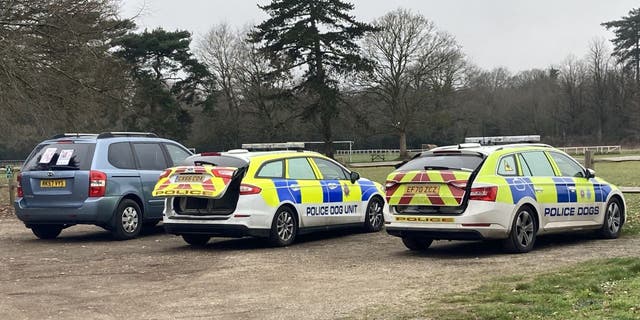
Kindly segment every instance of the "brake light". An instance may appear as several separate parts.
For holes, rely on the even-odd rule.
[[[497,191],[498,187],[496,186],[491,186],[487,187],[480,187],[472,188],[471,190],[469,199],[471,200],[486,201],[495,202],[497,195]]]
[[[230,179],[232,178],[235,171],[236,170],[228,169],[213,169],[212,171],[215,176],[222,178],[226,178]]]
[[[23,189],[21,185],[22,172],[17,175],[16,181],[17,179],[17,197],[22,197],[24,196]]]
[[[241,184],[240,187],[240,195],[247,195],[258,194],[261,192],[261,188],[253,185],[245,184]]]
[[[200,153],[200,156],[218,156],[222,155],[218,152],[204,152]]]
[[[107,177],[105,173],[100,171],[92,170],[91,169],[90,174],[89,197],[101,197],[105,195],[106,191],[106,181]]]
[[[71,140],[59,140],[55,142],[58,144],[73,144],[73,141]]]
[[[165,170],[164,170],[162,174],[159,177],[159,179],[165,178],[169,176],[172,170],[171,169],[167,169]]]

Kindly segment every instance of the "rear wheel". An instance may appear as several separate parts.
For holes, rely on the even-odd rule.
[[[274,216],[270,233],[270,241],[272,245],[277,246],[286,246],[294,242],[297,233],[298,228],[295,214],[291,208],[285,206],[278,209]]]
[[[601,229],[599,230],[600,236],[606,239],[614,239],[619,237],[624,221],[624,210],[623,210],[619,200],[613,197],[607,204],[604,221]]]
[[[383,200],[377,197],[373,197],[370,201],[366,209],[364,226],[366,231],[371,232],[376,232],[381,230],[384,222],[383,210],[384,204]]]
[[[182,237],[184,241],[193,246],[205,246],[209,241],[211,237],[207,235],[203,235],[185,234]]]
[[[55,239],[61,232],[63,228],[63,226],[59,225],[35,225],[31,226],[31,228],[32,233],[35,235],[40,239]]]
[[[114,218],[112,233],[113,237],[118,240],[126,240],[134,238],[140,233],[142,222],[142,211],[136,202],[130,199],[123,199],[120,203],[116,211]]]
[[[522,207],[517,212],[514,218],[509,236],[508,238],[504,240],[504,247],[508,252],[517,253],[525,253],[532,250],[536,239],[536,226],[532,210],[527,207]]]
[[[402,237],[402,241],[405,246],[409,249],[413,251],[425,251],[429,248],[433,241],[433,239],[427,238],[406,237]]]

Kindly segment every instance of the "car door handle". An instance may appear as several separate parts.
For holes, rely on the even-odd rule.
[[[300,186],[297,184],[293,184],[289,185],[289,188],[294,191],[298,191],[300,190]]]
[[[536,187],[534,188],[535,192],[543,192],[544,190],[545,189],[538,187]]]
[[[330,183],[327,185],[329,189],[334,189],[338,187],[338,184],[332,183]]]

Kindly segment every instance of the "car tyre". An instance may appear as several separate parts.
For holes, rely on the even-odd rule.
[[[413,251],[425,251],[429,248],[433,241],[433,239],[428,238],[406,237],[402,237],[402,241],[405,246],[409,249]]]
[[[297,235],[298,227],[294,211],[290,207],[284,206],[279,208],[274,216],[270,232],[270,243],[274,246],[280,247],[289,245],[294,242]]]
[[[531,251],[533,248],[535,243],[537,230],[536,223],[534,217],[534,213],[530,207],[522,207],[516,212],[508,238],[504,240],[503,244],[506,251],[512,253],[525,253]]]
[[[615,239],[619,237],[625,218],[624,211],[621,205],[619,200],[616,198],[612,198],[607,204],[605,211],[605,215],[602,227],[599,231],[599,235],[603,238],[608,239]]]
[[[182,237],[184,241],[193,246],[202,247],[206,245],[212,237],[207,235],[193,234],[183,234]]]
[[[31,230],[34,235],[40,239],[55,239],[61,232],[63,228],[63,226],[57,225],[33,225],[32,227],[31,225]]]
[[[136,238],[140,232],[142,225],[142,212],[138,204],[134,201],[130,199],[124,199],[119,204],[115,214],[112,232],[113,237],[118,240],[126,240]]]
[[[367,232],[377,232],[381,230],[384,223],[384,214],[383,216],[384,201],[378,197],[373,197],[369,202],[366,209],[364,227]]]

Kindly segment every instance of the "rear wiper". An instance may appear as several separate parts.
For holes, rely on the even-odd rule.
[[[473,172],[473,170],[468,168],[457,168],[453,167],[437,166],[425,166],[424,169],[427,170],[453,170],[464,171]]]

